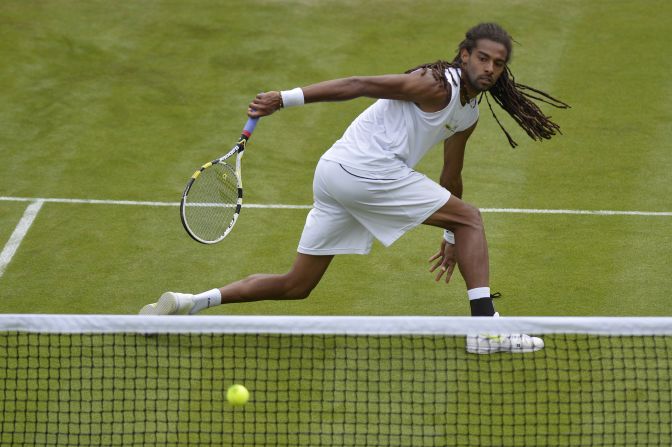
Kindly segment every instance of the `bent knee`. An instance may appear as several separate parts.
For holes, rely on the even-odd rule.
[[[315,287],[311,284],[307,284],[303,282],[294,279],[287,275],[285,283],[284,292],[282,298],[290,300],[299,300],[308,298]]]
[[[300,300],[307,299],[310,295],[312,291],[312,289],[291,289],[285,297],[285,299],[294,300]]]
[[[459,211],[459,213],[456,213],[455,219],[452,223],[455,225],[464,226],[480,230],[484,228],[483,220],[481,213],[479,209],[473,206],[463,202],[463,205]]]
[[[448,230],[454,231],[460,228],[468,228],[481,229],[484,227],[481,213],[479,209],[469,204],[454,196],[451,196],[450,200],[441,208],[426,220],[423,223],[434,226],[441,227]]]
[[[286,290],[282,298],[289,300],[300,300],[308,298],[312,292],[312,288],[295,287],[297,288],[291,288]]]

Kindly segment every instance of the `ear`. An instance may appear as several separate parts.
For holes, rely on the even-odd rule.
[[[460,56],[462,64],[466,64],[470,55],[469,51],[465,48],[462,48],[460,51]]]

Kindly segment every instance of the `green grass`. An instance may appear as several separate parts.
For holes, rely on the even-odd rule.
[[[466,28],[480,21],[499,21],[516,38],[512,68],[517,80],[555,95],[573,106],[565,111],[544,108],[562,127],[563,135],[541,143],[530,141],[502,111],[497,114],[521,146],[512,151],[484,103],[478,128],[469,142],[464,171],[465,200],[482,208],[672,211],[672,166],[671,57],[666,35],[672,24],[672,3],[662,0],[531,1],[322,0],[168,1],[6,1],[0,4],[0,183],[0,196],[177,202],[187,177],[204,161],[225,152],[244,124],[247,104],[258,91],[294,88],[334,77],[402,72],[421,63],[451,58]],[[257,272],[285,272],[292,263],[307,210],[244,209],[236,228],[226,240],[212,248],[196,244],[182,231],[177,208],[46,202],[0,281],[0,313],[132,314],[167,290],[203,291]],[[669,315],[672,253],[672,217],[484,213],[491,257],[491,288],[504,294],[496,304],[502,315]],[[467,363],[480,371],[483,390],[454,389],[447,396],[466,396],[472,404],[449,402],[457,431],[443,433],[457,445],[577,445],[584,441],[607,445],[635,445],[631,432],[659,429],[613,416],[644,409],[649,419],[670,413],[670,407],[657,407],[645,376],[619,378],[618,399],[602,404],[608,419],[589,423],[584,415],[597,397],[615,397],[600,387],[606,376],[594,372],[539,389],[558,364],[536,365],[558,351],[549,337],[547,350],[535,356],[503,361],[510,371],[493,370],[495,359],[471,359],[457,345],[451,370]],[[242,303],[209,310],[206,314],[321,315],[469,315],[463,280],[457,274],[450,285],[434,282],[427,261],[440,243],[440,231],[424,227],[413,230],[387,250],[377,243],[369,256],[338,256],[308,301]],[[310,205],[312,174],[318,158],[372,100],[360,99],[344,103],[314,104],[262,119],[245,154],[246,203]],[[470,437],[465,430],[481,412],[503,419],[502,413],[521,410],[517,395],[537,399],[539,415],[498,439],[479,418],[479,434]],[[222,437],[207,440],[190,409],[188,422],[152,421],[162,443],[221,443]],[[245,433],[259,433],[251,414],[261,405],[258,400],[243,412],[234,413],[218,404],[206,424],[229,432],[241,419]],[[0,249],[13,231],[29,203],[0,200]],[[68,412],[50,411],[41,439],[26,444],[65,444],[54,435]],[[413,425],[444,428],[421,404],[400,407]],[[243,380],[260,399],[260,386],[245,367],[210,378],[215,384]],[[487,402],[487,382],[505,375],[504,402]],[[437,148],[417,168],[438,179],[442,158]],[[295,418],[312,409],[289,399],[282,409],[285,418]],[[117,434],[114,438],[79,438],[86,443],[111,445],[138,441]],[[164,374],[195,354],[188,350],[151,373]],[[576,395],[580,412],[565,417],[554,411]],[[336,416],[310,427],[313,433],[343,427]],[[139,419],[126,409],[112,408],[113,421]],[[174,407],[194,398],[167,400],[169,418],[178,418]],[[281,440],[300,445],[317,444],[311,437],[298,440],[288,434]],[[23,399],[39,407],[41,392],[33,389]],[[136,389],[137,379],[121,378],[118,387]],[[371,426],[353,403],[340,404]],[[656,370],[667,375],[658,377],[669,395],[669,370]],[[552,434],[546,444],[533,437],[545,430]],[[222,400],[223,386],[213,386],[214,399]],[[432,390],[423,390],[423,400],[438,398]],[[462,373],[460,387],[470,387],[470,377]],[[404,434],[403,444],[423,445]],[[363,445],[364,440],[348,437],[344,442]],[[628,374],[629,363],[613,365]],[[214,358],[204,369],[222,365]],[[670,445],[669,433],[659,440]],[[614,353],[599,350],[605,359]]]
[[[396,72],[436,58],[450,58],[466,27],[480,20],[499,20],[517,39],[512,67],[519,81],[548,91],[573,105],[568,111],[549,110],[565,134],[539,144],[530,140],[501,112],[499,116],[521,145],[512,151],[486,108],[468,149],[464,173],[465,199],[479,207],[670,211],[670,114],[666,99],[672,91],[669,70],[666,42],[657,38],[669,25],[669,3],[649,0],[645,9],[623,1],[563,2],[563,15],[547,14],[550,3],[519,1],[506,5],[493,2],[288,2],[266,1],[185,4],[166,2],[9,2],[0,8],[0,56],[13,63],[0,67],[0,88],[7,93],[0,107],[0,190],[4,196],[176,201],[186,179],[201,162],[226,150],[244,122],[244,108],[256,91],[287,88],[339,76]],[[176,209],[46,203],[0,282],[0,312],[131,313],[166,290],[202,291],[256,272],[284,272],[291,265],[306,211],[245,209],[234,233],[217,247],[196,246],[181,230]],[[665,295],[672,285],[666,267],[670,260],[670,217],[521,215],[486,214],[492,262],[492,289],[503,291],[502,313],[533,315],[666,315]],[[377,244],[369,257],[345,256],[337,259],[309,301],[294,303],[254,303],[209,311],[213,313],[287,314],[392,314],[463,315],[469,312],[459,276],[452,285],[434,284],[425,263],[438,244],[438,231],[419,227],[387,250]],[[340,104],[320,104],[284,111],[261,121],[244,161],[247,203],[311,204],[311,177],[317,159],[371,100],[362,99]],[[26,204],[0,201],[0,233],[6,241]],[[441,150],[434,150],[418,168],[435,179],[440,169]]]
[[[521,1],[504,5],[485,1],[469,2],[240,2],[183,4],[156,2],[4,2],[0,10],[0,56],[13,63],[0,67],[0,88],[7,93],[0,107],[0,190],[4,196],[177,201],[185,180],[201,162],[224,151],[243,123],[245,107],[256,91],[294,87],[341,75],[397,72],[426,61],[450,57],[465,28],[480,20],[497,20],[507,27],[517,40],[512,68],[520,81],[546,90],[572,104],[570,111],[550,110],[565,134],[544,143],[531,142],[503,113],[498,113],[521,146],[512,151],[485,107],[479,127],[469,144],[464,174],[465,199],[481,207],[669,211],[670,114],[666,99],[672,91],[667,75],[671,62],[651,55],[667,53],[666,42],[656,38],[669,24],[668,3],[651,1],[643,9],[626,2],[563,2],[563,15],[547,14],[547,3]],[[0,312],[132,313],[167,289],[201,291],[255,272],[284,272],[291,264],[306,212],[246,209],[232,236],[216,247],[195,246],[182,232],[175,209],[46,203],[0,283]],[[547,315],[665,315],[665,293],[672,285],[666,267],[670,261],[671,218],[487,214],[486,219],[492,259],[492,288],[505,293],[499,309],[506,314]],[[260,303],[217,309],[211,313],[386,314],[465,315],[468,309],[459,275],[451,286],[433,283],[425,262],[438,244],[438,231],[420,227],[388,249],[377,246],[369,257],[345,256],[337,259],[309,301],[296,303]],[[311,176],[316,161],[370,99],[336,104],[319,104],[286,111],[261,121],[244,161],[248,203],[311,204]],[[25,204],[0,201],[0,235],[10,235]],[[418,167],[436,179],[442,155],[436,149]],[[622,55],[640,55],[636,63]]]

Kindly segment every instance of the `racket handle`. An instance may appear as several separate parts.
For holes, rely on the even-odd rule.
[[[246,122],[243,132],[243,135],[249,138],[253,132],[258,122],[259,118],[248,118],[247,124]]]

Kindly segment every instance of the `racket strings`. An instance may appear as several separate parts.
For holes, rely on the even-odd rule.
[[[193,184],[188,194],[185,204],[185,213],[188,224],[193,233],[202,239],[208,241],[214,241],[222,237],[233,220],[236,213],[238,198],[238,183],[234,169],[225,162],[220,162],[204,170]]]

